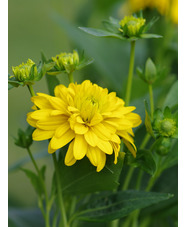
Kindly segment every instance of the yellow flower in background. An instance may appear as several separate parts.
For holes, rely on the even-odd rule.
[[[117,97],[115,92],[108,93],[108,89],[104,89],[95,84],[92,84],[88,79],[81,84],[72,83],[67,87],[60,85],[56,86],[55,91],[55,97],[41,93],[37,93],[37,95],[31,98],[32,101],[39,109],[27,114],[27,120],[30,125],[36,128],[33,134],[33,140],[39,141],[49,139],[51,138],[48,148],[48,152],[52,153],[69,143],[70,143],[65,157],[65,164],[69,166],[73,165],[78,160],[82,160],[86,155],[92,164],[97,167],[97,172],[101,171],[105,165],[107,155],[112,155],[114,152],[115,158],[114,162],[116,165],[118,154],[120,150],[121,137],[126,145],[135,158],[136,154],[136,149],[133,138],[134,134],[132,128],[136,127],[141,124],[141,119],[139,115],[131,112],[136,108],[134,107],[125,107],[125,104],[123,100]]]
[[[121,15],[126,14],[130,14],[138,11],[142,9],[143,10],[147,8],[154,9],[154,8],[157,9],[160,14],[166,16],[171,19],[172,22],[176,24],[178,23],[178,0],[127,0],[123,5],[120,10],[119,14]]]

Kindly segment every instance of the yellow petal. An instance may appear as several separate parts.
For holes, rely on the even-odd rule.
[[[73,151],[74,141],[72,141],[69,146],[65,157],[65,165],[69,166],[73,165],[76,161],[75,157],[74,159]]]
[[[70,128],[67,132],[60,137],[58,138],[54,136],[53,137],[51,140],[51,148],[54,149],[58,149],[64,146],[70,142],[74,137],[75,135],[74,133]]]
[[[121,141],[118,135],[114,134],[112,135],[110,140],[113,142],[120,144],[121,142]]]
[[[52,116],[48,117],[41,119],[38,121],[37,120],[36,126],[41,129],[46,130],[54,130],[58,128],[59,126],[64,124],[65,121],[66,123],[67,117],[65,116]]]
[[[84,134],[88,131],[88,127],[86,125],[78,123],[77,122],[74,126],[74,129],[75,133],[83,135]]]
[[[49,101],[49,100],[51,96],[40,93],[36,93],[39,95],[37,96],[33,96],[31,99],[32,102],[40,109],[53,109],[53,108],[50,102]]]
[[[132,145],[127,140],[123,140],[124,141],[124,143],[127,147],[129,151],[132,153],[133,156],[136,158],[136,153],[137,153],[137,151],[135,145],[132,143]],[[133,146],[132,146],[133,145]]]
[[[48,153],[52,154],[53,153],[58,149],[52,149],[51,146],[51,139],[48,146]]]
[[[109,143],[111,142],[100,140],[99,139],[97,146],[97,148],[98,146],[100,150],[107,154],[111,155],[113,153],[113,149],[111,144]]]
[[[100,150],[96,147],[88,146],[87,154],[86,155],[90,161],[94,166],[97,166],[98,156],[97,158],[98,154],[97,156],[97,150]]]
[[[37,121],[31,117],[31,116],[33,112],[29,112],[27,115],[27,121],[32,127],[36,127],[36,123]]]
[[[74,142],[73,151],[74,156],[76,160],[79,160],[83,158],[86,154],[87,153],[88,145],[84,138],[84,136],[80,135],[76,135]]]
[[[36,120],[42,119],[46,117],[49,117],[51,112],[51,110],[43,109],[41,110],[37,110],[33,112],[32,111],[31,117]]]
[[[88,144],[94,147],[97,146],[98,141],[98,137],[96,135],[92,130],[91,128],[85,133],[84,137]]]
[[[55,133],[55,137],[59,138],[60,137],[64,135],[62,134],[65,134],[70,128],[69,122],[67,122],[69,121],[65,122],[56,129]]]
[[[108,131],[106,127],[101,123],[100,123],[96,125],[92,127],[91,127],[94,133],[101,139],[105,140],[109,140],[111,136],[111,135]]]
[[[32,135],[33,140],[38,141],[45,140],[50,138],[54,135],[54,131],[48,131],[37,129],[35,129]]]
[[[49,100],[54,109],[60,110],[64,112],[65,114],[67,112],[66,105],[66,103],[62,101],[63,100],[57,97],[51,97],[50,100]]]
[[[97,167],[96,171],[99,172],[104,168],[106,161],[106,154],[104,152],[100,151],[99,154],[98,164]]]
[[[96,112],[91,120],[90,124],[88,125],[92,126],[95,125],[99,123],[103,120],[103,116],[102,118],[101,114],[97,113]]]

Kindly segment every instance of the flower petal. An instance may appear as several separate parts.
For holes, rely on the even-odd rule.
[[[88,145],[84,138],[84,136],[80,135],[76,135],[74,142],[73,151],[74,156],[76,160],[79,160],[83,158],[86,154],[87,153]]]
[[[74,159],[73,151],[74,141],[72,141],[69,146],[65,157],[65,165],[69,166],[73,165],[76,161],[75,157]]]
[[[51,140],[51,148],[54,149],[58,149],[64,146],[70,142],[74,137],[75,135],[74,133],[70,128],[67,132],[60,137],[57,137],[53,136],[53,138]]]
[[[111,155],[113,153],[113,149],[111,144],[109,143],[111,142],[105,141],[100,139],[97,145],[98,148],[105,153]]]
[[[98,137],[96,135],[92,130],[91,127],[84,135],[84,137],[88,144],[94,147],[97,146],[98,141]]]
[[[75,133],[83,135],[84,134],[88,131],[88,127],[86,125],[78,123],[77,122],[74,126],[74,129]]]
[[[35,129],[32,135],[33,140],[37,141],[41,141],[44,140],[49,139],[54,135],[54,131],[48,131],[37,129]]]

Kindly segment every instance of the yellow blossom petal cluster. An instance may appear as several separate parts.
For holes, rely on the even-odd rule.
[[[154,8],[157,9],[160,14],[166,16],[170,18],[173,23],[177,24],[178,22],[178,0],[129,0],[124,3],[122,9],[121,7],[120,14],[122,15],[127,12],[131,14],[131,13],[136,12],[140,10],[143,10],[147,8],[154,9]]]
[[[88,79],[81,84],[70,83],[68,87],[61,85],[55,86],[55,96],[39,93],[35,96],[31,98],[32,102],[39,108],[33,112],[28,113],[27,120],[30,125],[36,128],[33,134],[33,140],[39,141],[49,139],[51,139],[48,148],[48,152],[52,153],[69,143],[69,146],[65,158],[65,164],[69,166],[73,165],[77,160],[81,160],[86,156],[95,167],[96,165],[98,173],[104,168],[107,155],[112,155],[114,152],[115,158],[114,162],[116,165],[118,155],[120,148],[121,138],[133,155],[136,156],[136,149],[133,138],[134,134],[132,128],[136,127],[141,124],[141,119],[139,115],[131,112],[136,108],[132,106],[126,107],[124,101],[116,96],[115,92],[109,93],[107,89],[91,83]]]

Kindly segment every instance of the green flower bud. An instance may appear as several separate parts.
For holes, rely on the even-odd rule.
[[[158,154],[162,156],[167,155],[170,150],[171,146],[171,139],[169,138],[161,138],[160,142],[157,147],[156,149]]]
[[[55,56],[57,57],[52,57],[52,62],[53,60],[56,64],[56,67],[58,71],[64,71],[64,70],[68,73],[73,73],[71,72],[75,71],[76,67],[79,63],[79,56],[77,52],[77,51],[74,50],[73,53],[62,53],[58,55]]]
[[[141,34],[146,21],[145,19],[141,18],[137,18],[133,16],[126,16],[119,22],[120,26],[119,31],[122,32],[125,37],[130,37],[139,36]]]
[[[146,62],[145,69],[145,78],[147,83],[151,84],[156,80],[157,76],[157,72],[156,67],[152,60],[149,58],[148,58]]]
[[[27,63],[23,63],[18,66],[14,67],[12,67],[12,69],[14,76],[15,77],[17,81],[22,82],[27,81],[25,80],[30,80],[31,74],[30,76],[31,69],[35,63],[30,59],[28,59]],[[34,68],[34,72],[37,73],[37,68]]]
[[[159,131],[162,136],[169,137],[173,136],[176,131],[176,122],[174,120],[170,119],[164,119],[164,120],[160,122],[159,129]]]
[[[34,128],[30,126],[28,126],[28,128],[24,131],[21,129],[18,130],[18,138],[15,138],[15,144],[20,147],[25,148],[29,148],[31,145],[33,141],[32,139],[32,135]]]
[[[154,120],[152,125],[153,127],[153,129],[157,137],[170,137],[177,138],[178,127],[177,122],[177,116],[176,114],[172,115],[169,107],[166,107],[163,113],[160,109],[157,109],[154,114]]]

